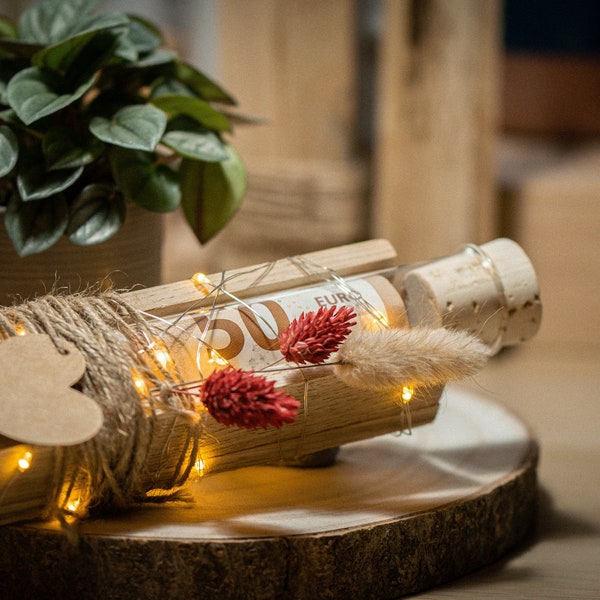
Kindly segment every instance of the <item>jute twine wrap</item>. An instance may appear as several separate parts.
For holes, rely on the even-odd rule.
[[[77,388],[101,405],[104,415],[104,424],[100,433],[88,442],[76,446],[62,448],[57,454],[57,471],[47,513],[63,518],[76,498],[78,506],[75,516],[84,517],[89,512],[120,510],[141,502],[159,502],[185,498],[179,487],[186,481],[195,462],[201,425],[200,418],[182,396],[170,394],[170,385],[179,382],[176,373],[167,372],[147,349],[156,336],[147,322],[118,294],[109,292],[98,295],[91,293],[76,295],[48,295],[20,305],[0,309],[0,331],[4,330],[4,336],[13,334],[17,325],[30,333],[46,333],[60,352],[62,341],[70,342],[84,355],[87,369]],[[183,443],[173,444],[169,435],[157,435],[157,415],[172,413],[187,429]],[[160,388],[160,394],[140,394],[132,379],[132,367],[143,376],[149,389]],[[164,463],[164,469],[155,466],[157,454]],[[173,456],[173,445],[180,455]],[[149,461],[151,451],[155,460]],[[157,438],[162,446],[156,447]]]

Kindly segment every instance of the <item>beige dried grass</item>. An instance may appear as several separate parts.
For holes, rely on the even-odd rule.
[[[473,336],[463,331],[457,331],[440,328],[415,327],[403,329],[388,329],[376,331],[369,331],[360,329],[353,331],[340,348],[336,356],[339,363],[335,368],[336,375],[348,385],[362,389],[374,389],[385,390],[405,385],[410,386],[424,385],[428,386],[443,385],[448,382],[469,378],[483,368],[491,354],[490,349]]]

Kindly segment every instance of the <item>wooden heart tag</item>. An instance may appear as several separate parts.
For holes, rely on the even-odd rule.
[[[101,408],[89,397],[71,387],[81,379],[86,369],[84,356],[71,344],[65,342],[63,352],[57,349],[47,334],[28,334],[10,338],[0,343],[0,434],[18,442],[49,446],[67,446],[82,443],[94,437],[103,425],[103,414]]]

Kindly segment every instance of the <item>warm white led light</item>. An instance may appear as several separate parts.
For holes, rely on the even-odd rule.
[[[209,294],[211,290],[210,288],[211,282],[207,275],[203,273],[199,272],[193,275],[191,279],[194,285],[201,291],[206,294]]]
[[[18,469],[23,472],[30,468],[31,464],[32,457],[32,453],[30,451],[26,451],[18,460],[17,463]]]
[[[408,386],[403,386],[402,391],[401,398],[404,403],[408,403],[412,398],[414,394],[414,389]]]
[[[375,323],[379,323],[385,327],[389,327],[389,323],[387,319],[383,313],[375,309],[374,311],[373,309],[373,319]]]
[[[212,349],[208,349],[208,362],[211,363],[219,365],[224,366],[228,364],[228,361],[219,354],[219,353]]]
[[[161,366],[163,369],[167,369],[167,368],[172,362],[171,357],[167,350],[160,346],[153,345],[152,352],[156,360]]]
[[[385,315],[380,311],[376,309],[372,309],[367,312],[361,312],[359,316],[361,323],[362,327],[367,330],[372,331],[380,330],[382,328],[386,329],[390,327],[389,323]]]
[[[136,370],[132,368],[132,377],[134,385],[140,394],[144,396],[148,395],[148,387],[145,380],[140,373]]]

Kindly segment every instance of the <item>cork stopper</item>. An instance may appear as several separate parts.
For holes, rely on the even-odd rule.
[[[512,240],[500,238],[479,246],[470,244],[457,254],[433,261],[405,272],[401,284],[402,292],[410,325],[444,326],[469,331],[496,351],[505,346],[523,342],[535,335],[541,323],[541,302],[538,282],[533,266],[522,248]]]

